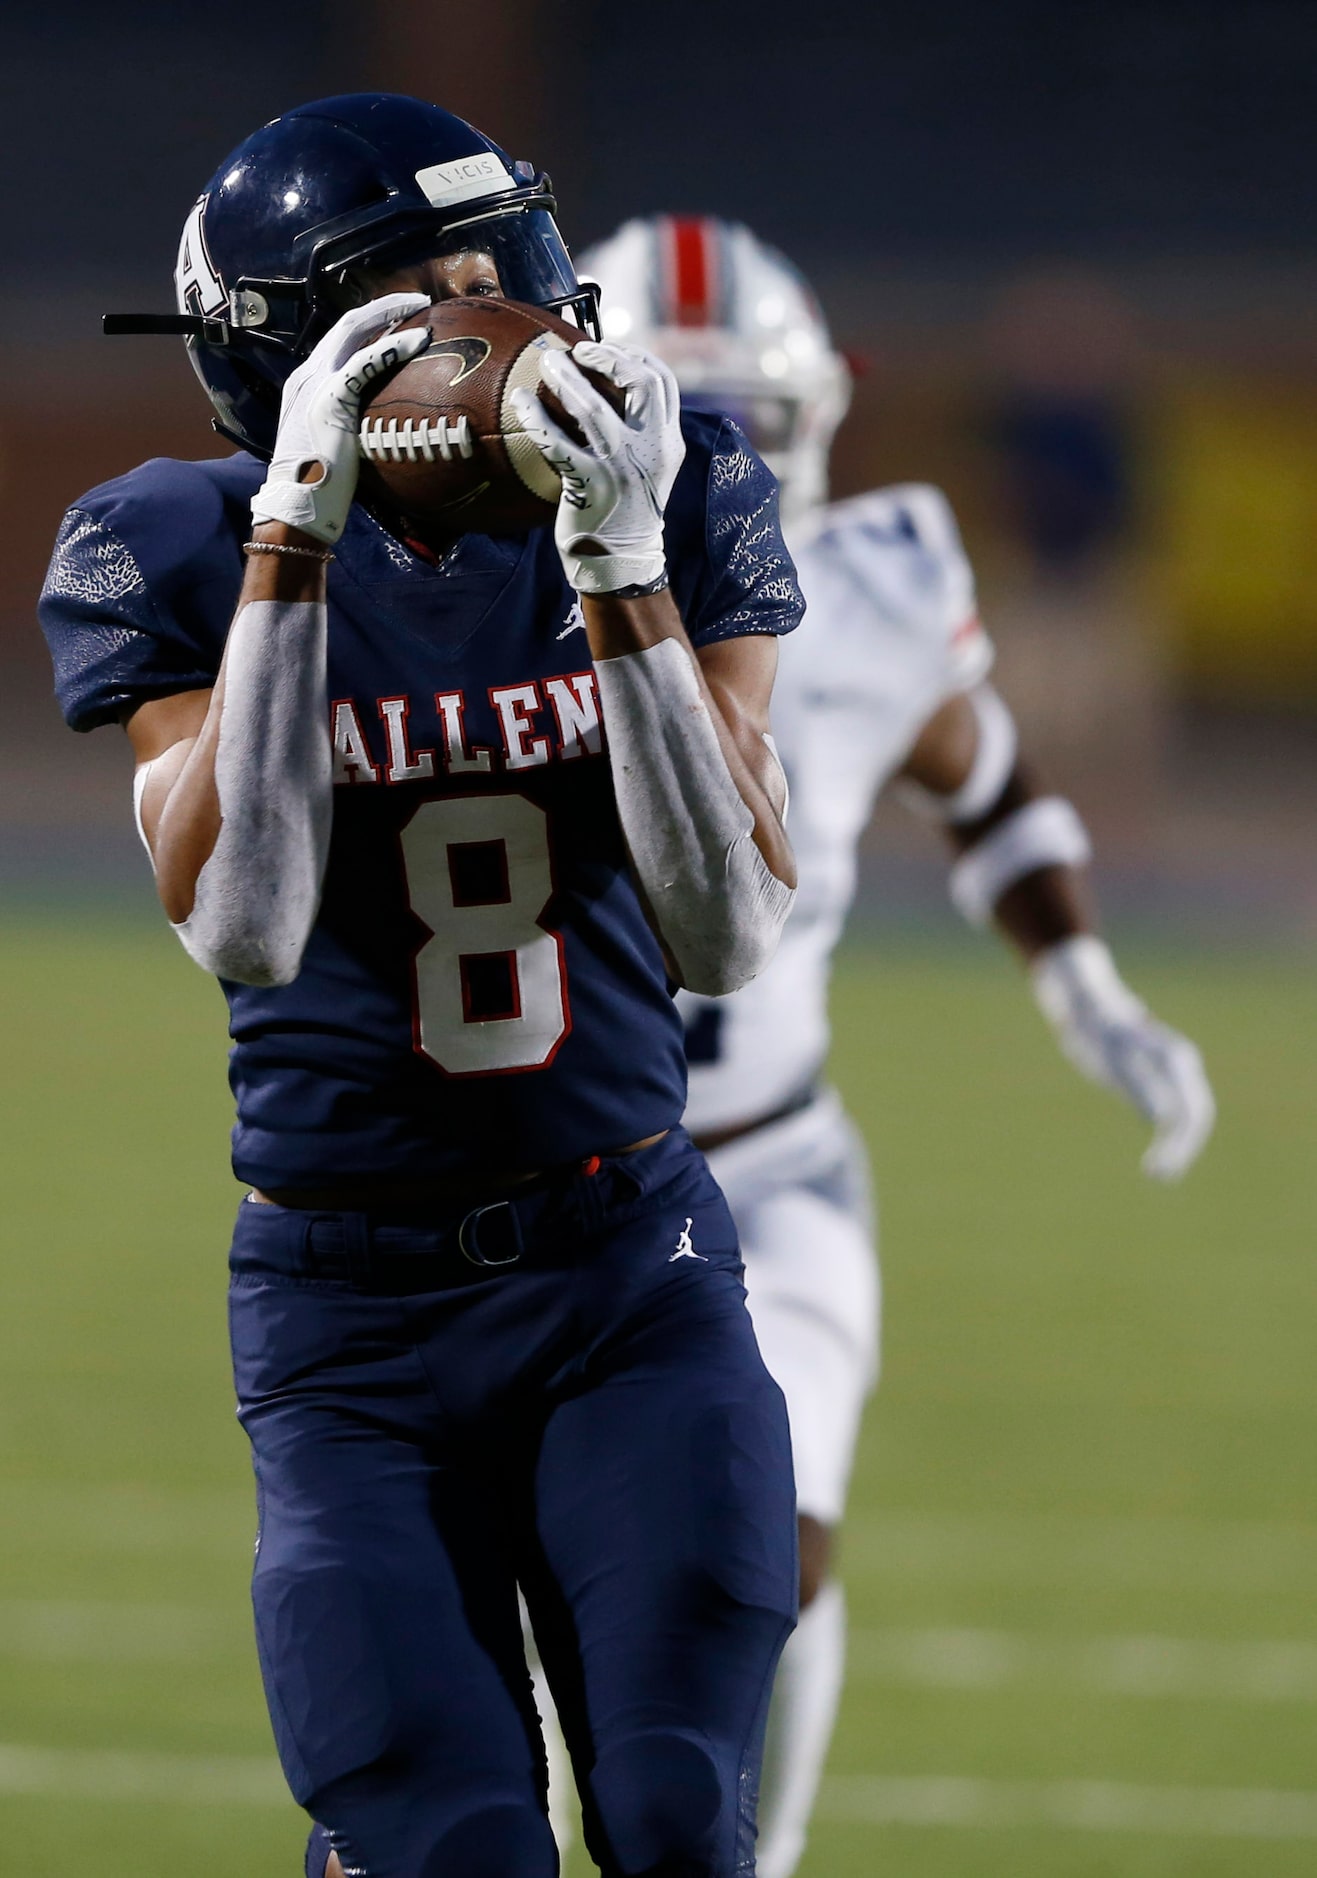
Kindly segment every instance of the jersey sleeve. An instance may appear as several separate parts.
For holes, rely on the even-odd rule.
[[[994,661],[994,649],[979,617],[974,576],[950,504],[940,490],[928,485],[909,484],[882,489],[832,505],[825,513],[813,544],[844,570],[855,601],[874,616],[875,643],[881,642],[884,659],[900,647],[900,662],[908,667],[912,689],[918,671],[927,690],[944,696],[973,688],[985,678]]]
[[[804,608],[795,569],[780,532],[777,481],[731,420],[701,413],[683,413],[688,455],[665,524],[674,593],[691,641],[696,647],[744,635],[789,633],[799,624]]]
[[[949,634],[947,641],[947,669],[951,689],[966,690],[983,681],[994,662],[995,650],[979,616],[975,579],[951,505],[941,491],[928,485],[907,485],[897,493],[909,504],[922,543],[940,566],[945,620]]]
[[[37,611],[54,664],[56,694],[67,723],[83,732],[115,719],[150,698],[213,685],[241,578],[241,556],[226,517],[223,490],[198,465],[157,460],[88,494],[69,510],[61,525]]]

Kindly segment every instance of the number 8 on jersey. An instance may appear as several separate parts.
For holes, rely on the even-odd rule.
[[[569,1029],[563,948],[559,935],[538,923],[554,891],[546,812],[520,794],[453,797],[423,802],[400,834],[411,906],[430,934],[414,957],[417,1049],[449,1075],[474,1075],[539,1068],[549,1062]]]

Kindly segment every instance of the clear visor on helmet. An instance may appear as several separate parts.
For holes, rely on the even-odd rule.
[[[488,259],[502,297],[556,311],[594,333],[595,289],[581,287],[551,211],[544,207],[525,203],[482,214],[476,213],[460,223],[433,230],[411,230],[407,236],[371,254],[363,270],[376,278],[433,260],[468,254]]]

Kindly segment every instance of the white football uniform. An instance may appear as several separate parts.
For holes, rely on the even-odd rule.
[[[877,1374],[878,1278],[863,1145],[834,1092],[813,1093],[829,1048],[827,1001],[831,959],[855,892],[858,844],[880,791],[904,760],[923,725],[948,697],[978,685],[991,666],[992,649],[977,620],[973,579],[950,508],[942,494],[929,486],[901,484],[819,509],[793,547],[808,612],[799,631],[783,639],[773,701],[773,731],[790,787],[789,829],[799,876],[797,898],[775,960],[758,979],[725,1000],[678,994],[687,1030],[691,1082],[685,1124],[695,1136],[777,1116],[710,1154],[738,1225],[746,1262],[749,1302],[765,1361],[785,1393],[792,1425],[800,1511],[832,1525],[842,1514],[861,1408]]]

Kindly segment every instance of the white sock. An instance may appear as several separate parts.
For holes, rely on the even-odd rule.
[[[783,1652],[770,1705],[759,1809],[759,1831],[756,1868],[759,1878],[791,1878],[803,1853],[807,1829],[836,1719],[844,1673],[846,1633],[845,1602],[841,1584],[829,1580],[802,1615]]]

